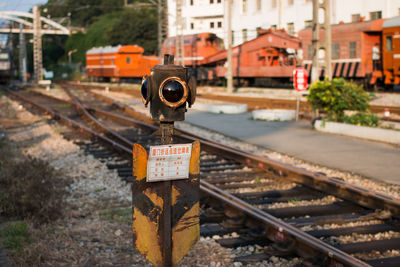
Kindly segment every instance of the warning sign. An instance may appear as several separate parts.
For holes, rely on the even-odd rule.
[[[189,177],[189,168],[190,160],[191,156],[192,144],[177,144],[173,145],[150,146],[150,151],[147,168],[147,182],[165,181],[170,180],[180,179],[184,179]]]

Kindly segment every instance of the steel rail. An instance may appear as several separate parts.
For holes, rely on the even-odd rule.
[[[309,246],[313,249],[320,251],[323,255],[327,255],[331,258],[344,264],[351,266],[369,266],[369,265],[344,252],[337,249],[312,236],[308,235],[292,226],[283,222],[283,221],[276,218],[271,215],[260,210],[224,191],[203,180],[200,180],[200,189],[206,193],[215,197],[221,200],[226,199],[225,203],[257,219],[262,221],[262,222],[278,229],[279,232],[287,233],[291,236],[295,237],[296,240],[304,245]],[[78,99],[69,92],[66,92],[71,95],[71,97],[79,108],[83,108]],[[121,136],[113,131],[109,133],[117,137],[119,140]],[[131,147],[133,147],[134,143],[129,141]],[[107,128],[105,125],[101,128]],[[91,118],[94,116],[87,115]],[[96,123],[101,123],[96,120]]]
[[[248,104],[249,110],[264,108],[272,108],[295,109],[296,107],[296,100],[288,99],[278,99],[263,97],[253,97],[237,96],[223,95],[224,101],[225,101],[243,104],[243,103]],[[400,107],[392,106],[374,105],[370,105],[370,110],[375,113],[380,113],[384,112],[386,108],[389,108],[391,113],[394,113],[400,115]],[[135,96],[140,97],[140,93],[139,89],[133,89],[117,88],[109,87],[110,91],[126,93]],[[213,94],[198,94],[198,97],[213,100],[221,100],[221,95]],[[311,111],[311,106],[309,102],[305,101],[301,101],[300,107],[302,111]],[[88,88],[91,87],[98,87],[93,89],[104,89],[104,87],[79,84],[80,85],[72,83],[75,86],[79,86]]]
[[[389,196],[362,188],[341,180],[315,173],[284,163],[260,156],[244,151],[214,142],[203,137],[180,130],[179,131],[181,137],[191,141],[200,140],[202,147],[206,147],[210,151],[214,152],[218,151],[220,155],[227,156],[243,163],[262,170],[272,172],[278,175],[309,187],[326,193],[331,194],[358,204],[364,207],[372,209],[384,209],[390,211],[393,216],[400,218],[400,200],[393,198]],[[101,96],[102,99],[110,104],[116,105],[125,111],[129,111],[129,115],[137,112],[113,99],[91,92],[95,96]],[[118,117],[118,115],[112,115],[104,111],[100,111],[96,109],[91,109],[95,112],[100,112],[107,116],[113,116]],[[148,127],[154,127],[156,123],[149,124],[145,122],[141,125]],[[120,116],[119,119],[126,119],[126,116]]]
[[[262,217],[264,223],[268,224],[271,227],[278,227],[279,232],[284,232],[296,239],[300,243],[318,251],[324,255],[344,264],[351,266],[370,266],[365,263],[337,249],[326,244],[318,239],[308,235],[301,231],[266,213],[257,209],[246,203],[204,181],[201,181],[201,186],[202,190],[221,200],[225,199],[229,200],[228,204],[241,210],[247,214],[255,218]],[[107,142],[115,142],[98,134],[99,138]],[[56,112],[52,112],[47,108],[42,108],[42,109],[59,116]],[[90,133],[94,132],[85,127],[79,127],[84,130],[89,130]],[[128,148],[124,148],[124,152],[132,153]],[[27,98],[22,100],[30,102]],[[67,117],[65,121],[71,121]],[[214,145],[210,143],[204,145]]]

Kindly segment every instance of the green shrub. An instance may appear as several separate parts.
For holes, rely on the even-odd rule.
[[[0,231],[0,236],[2,241],[2,245],[6,248],[14,252],[20,252],[23,250],[24,244],[28,243],[30,240],[28,228],[26,223],[21,221],[15,221],[17,222],[12,222],[8,223],[1,228]]]
[[[67,181],[60,172],[56,170],[43,160],[25,156],[18,153],[9,140],[5,138],[0,138],[0,151],[8,153],[0,153],[0,215],[4,215],[8,217],[13,217],[23,219],[30,218],[36,223],[46,223],[59,218],[62,214],[66,192]]]
[[[379,118],[377,115],[370,113],[357,113],[349,116],[347,115],[344,116],[343,121],[344,122],[349,124],[353,124],[362,126],[377,127],[379,123]]]
[[[328,117],[328,120],[338,121],[342,121],[344,117],[344,110],[367,111],[369,107],[369,94],[363,90],[362,86],[354,83],[345,81],[343,78],[336,78],[331,81],[330,80],[318,81],[311,86],[307,98],[310,102],[314,110],[319,110],[326,113]]]

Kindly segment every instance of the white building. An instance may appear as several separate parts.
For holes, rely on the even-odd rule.
[[[256,37],[258,28],[267,28],[271,27],[284,28],[290,33],[295,34],[300,30],[310,25],[312,18],[312,0],[232,0],[233,4],[232,9],[232,19],[233,41],[234,45],[236,45]],[[182,12],[184,19],[184,34],[191,34],[203,32],[214,32],[220,37],[226,39],[226,22],[224,18],[224,12],[226,9],[226,0],[182,0],[183,4],[182,8]],[[331,0],[331,24],[353,22],[362,19],[368,20],[380,18],[387,18],[400,15],[400,0]],[[175,15],[176,11],[176,0],[168,0],[169,18],[169,33],[171,37],[176,35]]]

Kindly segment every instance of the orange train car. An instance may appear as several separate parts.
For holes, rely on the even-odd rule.
[[[219,52],[220,51],[224,50],[224,44],[222,39],[218,37],[213,33],[207,32],[203,33],[188,35],[183,35],[184,47],[184,66],[196,66],[201,65],[204,59]],[[176,47],[177,37],[168,37],[164,42],[162,48],[162,54],[176,54]]]
[[[332,77],[341,77],[349,79],[364,81],[366,86],[378,84],[387,85],[400,84],[400,17],[396,17],[391,19],[381,19],[370,21],[365,21],[350,23],[344,23],[331,26],[332,36]],[[304,65],[311,75],[312,42],[312,31],[310,27],[299,32],[299,36],[303,45]],[[373,48],[376,47],[379,59],[374,62],[373,57]],[[322,42],[325,37],[321,29],[319,38]],[[323,77],[323,71],[319,74]]]
[[[257,38],[250,40],[232,48],[232,54],[233,76],[239,84],[246,85],[250,84],[259,85],[272,85],[277,83],[288,82],[292,77],[294,68],[299,64],[297,53],[301,48],[301,43],[299,38],[288,34],[284,29],[280,30],[269,29],[267,30],[259,30],[259,35]],[[215,70],[214,77],[221,79],[225,76],[227,69],[226,65],[227,51],[225,50],[205,59],[202,64],[210,66],[215,65]]]
[[[86,52],[86,67],[87,75],[90,80],[109,81],[132,80],[141,80],[144,75],[150,75],[150,69],[155,65],[159,64],[159,59],[155,56],[143,56],[144,49],[142,47],[135,45],[127,45],[123,46],[110,47],[112,46],[93,48]]]
[[[383,79],[385,85],[386,84],[396,85],[400,84],[400,16],[395,17],[385,21],[382,26],[382,69],[380,73],[374,73],[373,78],[375,77]]]

